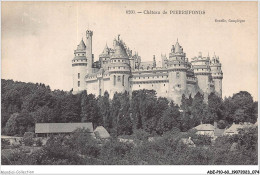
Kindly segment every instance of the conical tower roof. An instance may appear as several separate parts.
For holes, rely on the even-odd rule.
[[[86,46],[83,40],[83,38],[77,47],[77,50],[85,50],[86,48]]]
[[[109,54],[109,49],[107,45],[107,43],[102,53],[103,54]]]
[[[128,58],[128,56],[125,49],[121,43],[117,43],[119,44],[116,44],[115,48],[115,52],[114,53],[112,56],[112,58]]]

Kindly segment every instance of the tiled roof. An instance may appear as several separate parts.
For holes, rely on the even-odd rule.
[[[92,123],[36,123],[35,126],[35,133],[70,133],[77,129],[78,128],[83,128],[88,129],[91,133],[93,132],[93,128]]]

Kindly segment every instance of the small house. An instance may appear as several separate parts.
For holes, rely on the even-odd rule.
[[[197,130],[196,134],[205,135],[207,135],[213,137],[214,135],[215,127],[213,125],[209,124],[201,124],[197,126],[193,129],[196,129]]]
[[[35,126],[35,133],[37,137],[42,137],[40,136],[46,137],[47,135],[47,137],[52,134],[69,134],[76,130],[76,129],[80,128],[84,128],[88,130],[91,135],[95,135],[93,133],[93,127],[92,123],[36,123]]]

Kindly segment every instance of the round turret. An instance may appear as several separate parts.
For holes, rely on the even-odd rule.
[[[114,53],[111,55],[110,62],[108,69],[110,74],[110,78],[111,86],[110,94],[113,96],[115,92],[120,92],[129,91],[129,79],[131,71],[130,65],[130,61],[125,48],[122,41],[118,39],[114,41]]]
[[[216,58],[215,53],[210,62],[210,64],[212,78],[214,82],[215,90],[216,94],[220,96],[221,98],[222,96],[222,85],[223,73],[221,68],[221,64],[219,60],[219,57],[217,57]]]
[[[108,69],[108,65],[110,60],[110,50],[107,45],[107,43],[103,51],[99,56],[99,61],[101,65],[101,69],[102,67],[105,71],[106,70]]]
[[[73,92],[74,94],[79,92],[85,89],[85,80],[84,82],[85,77],[87,74],[87,65],[86,50],[86,46],[83,40],[83,38],[77,47],[77,48],[74,52],[74,57],[72,61],[73,77]]]

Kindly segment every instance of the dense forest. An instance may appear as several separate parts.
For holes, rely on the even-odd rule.
[[[229,127],[232,123],[249,122],[254,124],[257,120],[257,104],[249,93],[244,91],[239,92],[223,100],[214,94],[209,95],[206,103],[202,94],[198,93],[193,97],[185,97],[183,94],[180,106],[164,98],[156,96],[156,92],[152,90],[145,90],[133,91],[131,98],[128,93],[118,93],[111,99],[106,91],[104,96],[97,97],[84,91],[80,94],[74,95],[70,92],[66,92],[58,90],[51,91],[49,85],[26,83],[2,79],[2,112],[2,135],[23,136],[24,145],[15,145],[11,146],[2,139],[2,151],[1,162],[5,165],[102,165],[198,165],[256,165],[258,161],[258,138],[256,126],[238,130],[240,134],[222,136],[213,139],[205,135],[198,135],[191,129],[201,123],[210,123],[217,122],[219,128]],[[31,146],[34,141],[27,136],[34,131],[35,122],[92,122],[95,127],[103,125],[111,135],[110,140],[95,139],[84,129],[78,129],[68,136],[62,135],[51,136],[45,145],[37,138],[35,147]],[[121,137],[131,142],[120,142]],[[192,141],[193,145],[186,144]],[[149,138],[153,138],[152,142]]]
[[[185,97],[183,94],[180,106],[169,100],[167,98],[157,97],[154,90],[145,90],[133,91],[131,98],[128,93],[116,93],[111,101],[107,92],[102,96],[95,97],[93,94],[88,94],[85,90],[81,94],[73,95],[72,93],[58,90],[51,91],[50,87],[43,84],[34,83],[15,82],[12,80],[1,80],[1,104],[2,109],[1,113],[2,117],[1,121],[2,131],[2,135],[21,136],[26,132],[34,132],[35,123],[64,122],[92,122],[94,127],[103,125],[112,136],[127,135],[131,135],[134,131],[140,129],[152,135],[160,135],[177,127],[182,133],[202,123],[212,123],[217,120],[219,128],[225,128],[233,123],[246,122],[256,123],[257,117],[257,102],[254,102],[251,94],[245,91],[241,91],[223,100],[213,93],[209,95],[206,104],[202,94],[198,93],[193,97]]]

